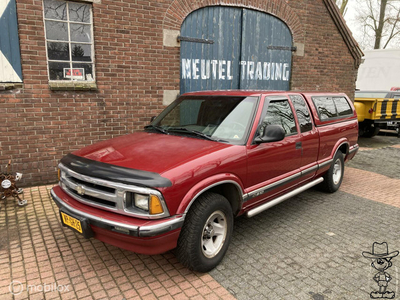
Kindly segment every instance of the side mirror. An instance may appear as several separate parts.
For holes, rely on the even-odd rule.
[[[269,125],[265,128],[264,132],[263,136],[262,136],[255,138],[255,142],[259,144],[261,143],[274,142],[283,140],[285,137],[285,132],[282,126],[278,125]]]
[[[156,116],[152,116],[150,122],[153,122],[155,120]]]

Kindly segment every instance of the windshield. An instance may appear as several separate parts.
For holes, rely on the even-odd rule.
[[[235,144],[244,144],[246,141],[258,98],[254,97],[210,96],[189,96],[182,97],[177,100],[162,112],[151,124],[149,128],[155,128],[160,132],[164,131],[165,133],[187,135]]]

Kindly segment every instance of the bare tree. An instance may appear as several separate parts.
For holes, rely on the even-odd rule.
[[[336,3],[339,8],[340,12],[344,17],[347,11],[347,5],[349,1],[350,0],[336,0]]]
[[[363,35],[363,39],[359,42],[366,48],[371,48],[372,44],[374,49],[386,49],[389,45],[399,41],[400,33],[400,0],[358,0],[358,9],[357,19],[362,27]]]

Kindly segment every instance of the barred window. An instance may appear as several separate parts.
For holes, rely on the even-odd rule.
[[[94,81],[94,53],[93,34],[92,5],[85,3],[75,2],[60,0],[44,0],[44,16],[49,78],[50,81],[58,80],[69,81]]]

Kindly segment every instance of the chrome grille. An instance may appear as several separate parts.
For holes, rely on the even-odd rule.
[[[168,216],[168,209],[165,209],[166,215],[152,216],[132,206],[132,193],[145,194],[155,194],[161,199],[163,199],[161,193],[153,189],[113,182],[81,174],[69,169],[62,164],[58,164],[61,171],[60,182],[61,187],[69,196],[82,203],[95,207],[115,212],[126,215],[135,216],[142,218],[153,219]],[[164,200],[161,201],[165,204]]]

